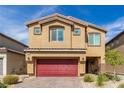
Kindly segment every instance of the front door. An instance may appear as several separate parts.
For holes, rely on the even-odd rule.
[[[3,75],[3,58],[0,58],[0,75]]]
[[[90,57],[92,58],[87,58],[86,65],[86,73],[88,73],[97,74],[99,70],[98,62],[98,58],[93,57],[95,58]]]

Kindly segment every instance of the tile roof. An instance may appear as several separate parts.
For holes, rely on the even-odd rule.
[[[104,31],[106,32],[107,30],[101,27],[91,23],[78,19],[71,16],[65,16],[61,14],[56,13],[48,16],[47,16],[37,19],[30,21],[26,23],[27,26],[33,23],[42,21],[56,16],[63,18],[76,23],[81,24],[85,26],[91,26]]]

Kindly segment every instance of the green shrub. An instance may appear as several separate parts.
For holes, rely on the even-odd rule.
[[[108,73],[104,73],[104,74],[108,79],[113,80],[114,75],[113,77],[113,75]]]
[[[94,82],[95,81],[94,76],[90,74],[86,74],[84,77],[84,82]]]
[[[106,75],[102,74],[102,76],[105,82],[106,80],[106,82],[109,81],[109,79]]]
[[[124,88],[124,83],[123,83],[119,85],[118,88]]]
[[[113,76],[113,80],[120,81],[122,79],[120,77],[116,75],[115,78]]]
[[[104,84],[105,79],[105,75],[101,74],[100,73],[97,77],[97,85],[99,86],[103,86]]]
[[[4,83],[9,85],[18,83],[19,77],[17,76],[12,75],[8,75],[4,77],[3,80]]]
[[[7,88],[7,85],[3,83],[0,82],[0,88]]]

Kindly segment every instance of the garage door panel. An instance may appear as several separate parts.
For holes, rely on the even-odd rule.
[[[49,65],[43,66],[45,65],[39,65],[38,67],[37,65],[37,70],[55,70],[58,68],[56,64],[56,66]],[[48,68],[49,68],[50,69],[48,69]]]
[[[37,74],[36,72],[37,76],[77,76],[77,71],[78,73],[77,68],[77,62],[78,64],[77,60],[71,59],[40,59],[42,60],[38,60],[37,65]]]

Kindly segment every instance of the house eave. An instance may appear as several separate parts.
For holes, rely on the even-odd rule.
[[[25,53],[11,49],[4,47],[0,47],[0,53],[7,53],[7,51],[13,52],[18,54],[25,55]]]
[[[82,48],[78,49],[80,48],[28,48],[23,51],[28,52],[85,52],[86,51],[85,47],[84,49]]]
[[[33,20],[26,23],[27,28],[30,24],[36,23],[45,23],[46,21],[44,20],[47,20],[47,23],[49,19],[53,19],[55,16],[58,20],[58,18],[62,18],[68,21],[68,23],[72,24],[70,23],[75,23],[88,27],[88,26],[93,27],[100,30],[105,32],[106,34],[107,30],[102,27],[96,25],[82,20],[75,18],[71,16],[66,16],[56,13],[55,14],[44,17],[34,20]],[[44,22],[42,22],[42,21],[43,21]],[[71,22],[69,22],[69,21],[70,21]]]

